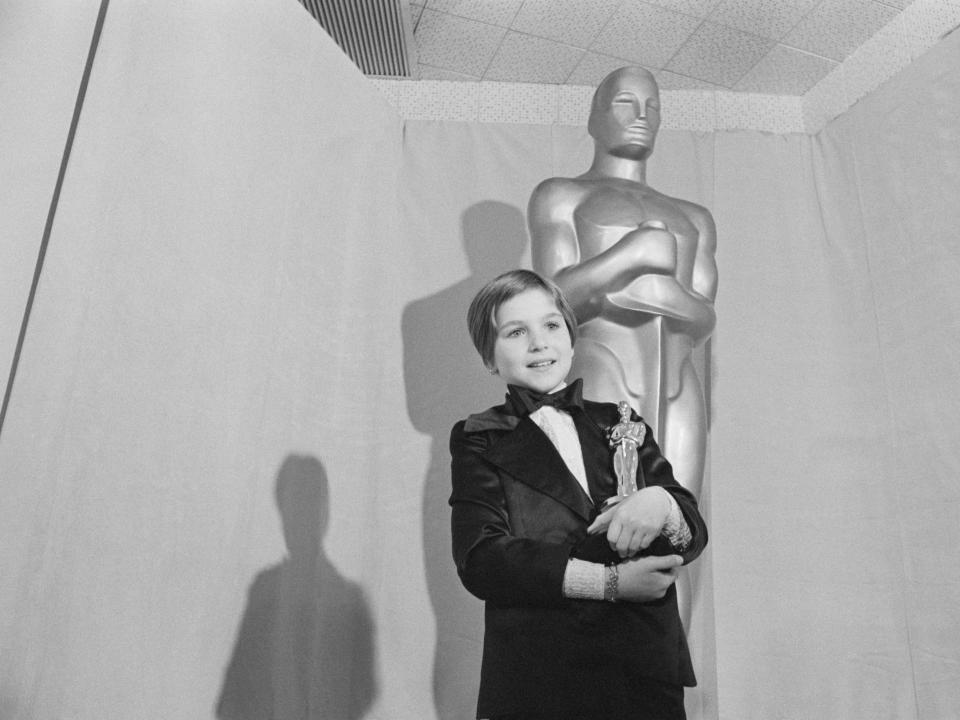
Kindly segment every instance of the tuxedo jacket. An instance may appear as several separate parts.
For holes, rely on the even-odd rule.
[[[644,603],[565,599],[562,592],[563,574],[571,556],[610,564],[618,560],[603,534],[588,537],[586,530],[605,498],[616,494],[616,483],[606,430],[620,420],[615,404],[584,401],[584,407],[570,410],[579,436],[588,483],[595,503],[583,490],[545,434],[529,416],[517,416],[509,395],[506,403],[457,423],[451,432],[453,553],[458,573],[466,589],[485,602],[485,630],[478,708],[478,718],[532,710],[572,718],[613,718],[634,715],[643,702],[637,679],[652,679],[675,685],[696,685],[673,585],[662,599]],[[707,543],[707,531],[693,495],[679,485],[648,428],[639,451],[639,471],[645,485],[662,485],[677,502],[693,535],[691,545],[681,554],[687,564],[699,555]],[[675,554],[665,539],[660,538],[646,552]]]

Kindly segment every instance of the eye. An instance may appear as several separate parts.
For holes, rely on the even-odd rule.
[[[557,321],[548,321],[545,326],[550,330],[557,330],[561,328],[561,323]]]
[[[508,332],[507,336],[508,338],[521,336],[524,332],[523,328],[518,327]]]

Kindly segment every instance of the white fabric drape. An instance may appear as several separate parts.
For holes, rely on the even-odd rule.
[[[52,196],[92,35],[97,19],[99,0],[78,0],[69,4],[56,0],[37,0],[33,2],[7,2],[0,10],[0,137],[0,305],[5,310],[0,315],[0,375],[5,385],[15,348]]]
[[[113,4],[109,10],[0,447],[0,716],[14,720],[49,718],[465,718],[473,716],[482,632],[482,607],[459,586],[449,557],[447,435],[454,420],[500,400],[502,387],[484,371],[466,336],[464,309],[478,286],[501,270],[530,263],[523,215],[532,188],[545,177],[582,173],[593,147],[583,128],[401,121],[294,0],[229,6]],[[960,354],[958,271],[960,38],[951,37],[815,137],[662,131],[648,174],[652,186],[711,207],[719,226],[719,322],[709,351],[711,544],[701,579],[709,589],[691,630],[702,686],[691,695],[692,717],[728,720],[902,718],[936,720],[960,716],[960,509],[956,362]],[[0,275],[25,294],[23,235],[0,237]],[[29,140],[45,148],[51,124],[38,123]]]

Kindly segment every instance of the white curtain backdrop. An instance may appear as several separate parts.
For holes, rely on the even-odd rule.
[[[447,437],[453,421],[500,400],[502,387],[485,373],[466,336],[465,308],[478,286],[501,270],[530,263],[523,213],[532,188],[544,177],[582,173],[592,149],[584,128],[402,121],[294,0],[240,3],[110,5],[0,443],[0,713],[4,720],[205,718],[247,720],[471,718],[474,708],[482,631],[481,604],[459,587],[449,555]],[[690,630],[702,686],[691,695],[691,720],[947,720],[960,716],[960,385],[955,374],[960,358],[960,124],[960,37],[952,36],[816,136],[663,131],[649,169],[651,185],[712,208],[719,234],[718,326],[706,357],[711,406],[710,551],[702,561],[706,593]],[[2,148],[29,148],[45,159],[26,183],[11,182],[27,154],[4,156],[0,272],[6,305],[0,359],[10,358],[42,228],[98,2],[85,4],[73,24],[31,25],[65,60],[52,68],[0,26]],[[24,83],[45,86],[48,101],[11,105]],[[31,2],[17,0],[4,12],[24,19]]]
[[[99,1],[84,0],[68,3],[57,0],[37,0],[33,2],[4,2],[0,7],[0,168],[0,305],[4,310],[0,315],[0,375],[4,388],[12,359],[45,225],[98,12]]]

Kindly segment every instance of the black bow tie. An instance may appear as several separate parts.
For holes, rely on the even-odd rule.
[[[572,383],[554,393],[540,394],[526,388],[514,385],[508,385],[507,405],[512,409],[517,416],[527,415],[545,406],[549,406],[563,410],[569,410],[573,408],[583,408],[582,389],[582,379],[577,379]]]

